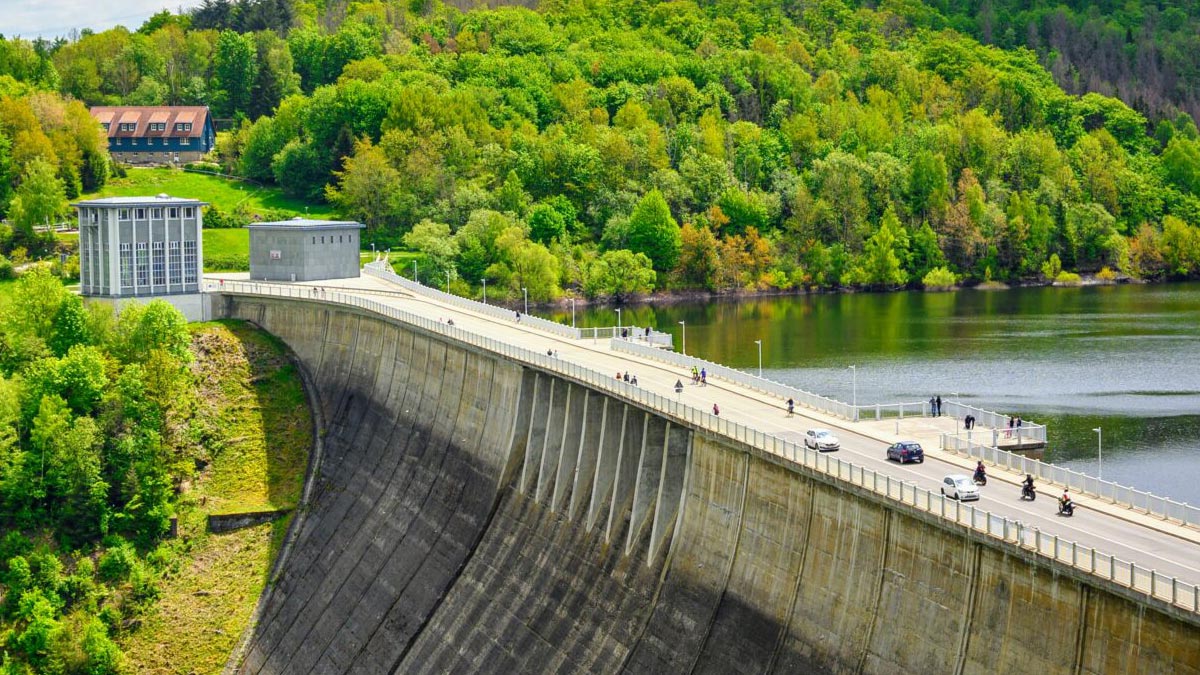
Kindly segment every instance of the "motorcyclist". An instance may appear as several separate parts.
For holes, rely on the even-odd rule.
[[[1073,503],[1068,493],[1065,489],[1060,501],[1060,512],[1071,513],[1073,512]]]
[[[1034,480],[1030,474],[1027,475],[1022,484],[1023,486],[1023,491],[1028,493],[1032,493],[1034,489]]]
[[[975,468],[974,479],[977,482],[981,482],[986,480],[986,474],[984,464],[980,460]]]

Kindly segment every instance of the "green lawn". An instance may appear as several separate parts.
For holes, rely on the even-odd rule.
[[[82,195],[82,199],[116,196],[152,196],[163,192],[176,197],[200,199],[228,212],[243,204],[253,213],[260,212],[265,209],[286,211],[315,218],[332,218],[336,216],[327,204],[312,204],[285,196],[278,188],[257,186],[253,184],[217,176],[185,172],[181,169],[163,168],[129,168],[125,178],[112,178],[100,192]]]
[[[202,230],[203,244],[204,268],[205,272],[230,271],[247,271],[249,267],[249,251],[248,244],[249,230],[241,228],[231,229],[206,229]]]

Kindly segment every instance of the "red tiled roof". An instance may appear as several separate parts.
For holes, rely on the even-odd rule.
[[[107,137],[112,138],[198,138],[202,136],[209,111],[207,107],[199,106],[154,106],[140,107],[126,106],[108,107],[100,106],[89,109],[92,115],[100,123],[108,123]],[[121,131],[119,125],[123,124],[133,123],[137,125],[133,131]],[[176,123],[192,124],[189,131],[176,131]],[[150,131],[150,123],[165,124],[164,131]]]

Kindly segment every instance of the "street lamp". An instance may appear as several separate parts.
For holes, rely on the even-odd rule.
[[[762,340],[754,340],[758,348],[758,377],[762,377]]]
[[[850,365],[849,367],[852,371],[852,405],[854,412],[854,421],[858,421],[857,390],[856,365]]]
[[[616,310],[618,324],[617,322],[617,336],[621,335],[620,334],[621,328],[621,314],[622,310],[618,307]]]
[[[417,272],[417,262],[414,258],[413,263],[414,270],[414,274],[413,278],[414,282],[418,281]]]
[[[679,325],[681,325],[682,335],[681,340],[682,342],[681,353],[686,356],[686,325],[685,321],[678,321]]]
[[[1102,479],[1102,427],[1097,427],[1092,430],[1098,434],[1098,478]]]
[[[450,292],[450,286],[451,274],[449,268],[446,271],[446,293],[449,294]]]
[[[528,293],[526,287],[521,287],[524,295],[524,313],[528,316]]]
[[[487,305],[486,286],[486,277],[482,277],[482,284],[483,304]]]
[[[570,300],[571,310],[571,325],[574,329],[576,325],[575,312],[575,298],[571,296]]]

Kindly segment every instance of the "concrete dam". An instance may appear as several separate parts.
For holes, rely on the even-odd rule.
[[[323,456],[315,466],[310,501],[294,524],[294,541],[278,578],[269,586],[236,672],[251,674],[516,672],[755,673],[767,672],[1058,673],[1168,672],[1200,675],[1200,629],[1193,616],[1144,601],[1074,569],[1058,565],[914,509],[571,380],[370,312],[334,303],[228,295],[214,299],[219,314],[255,323],[287,342],[309,373],[323,425]]]

